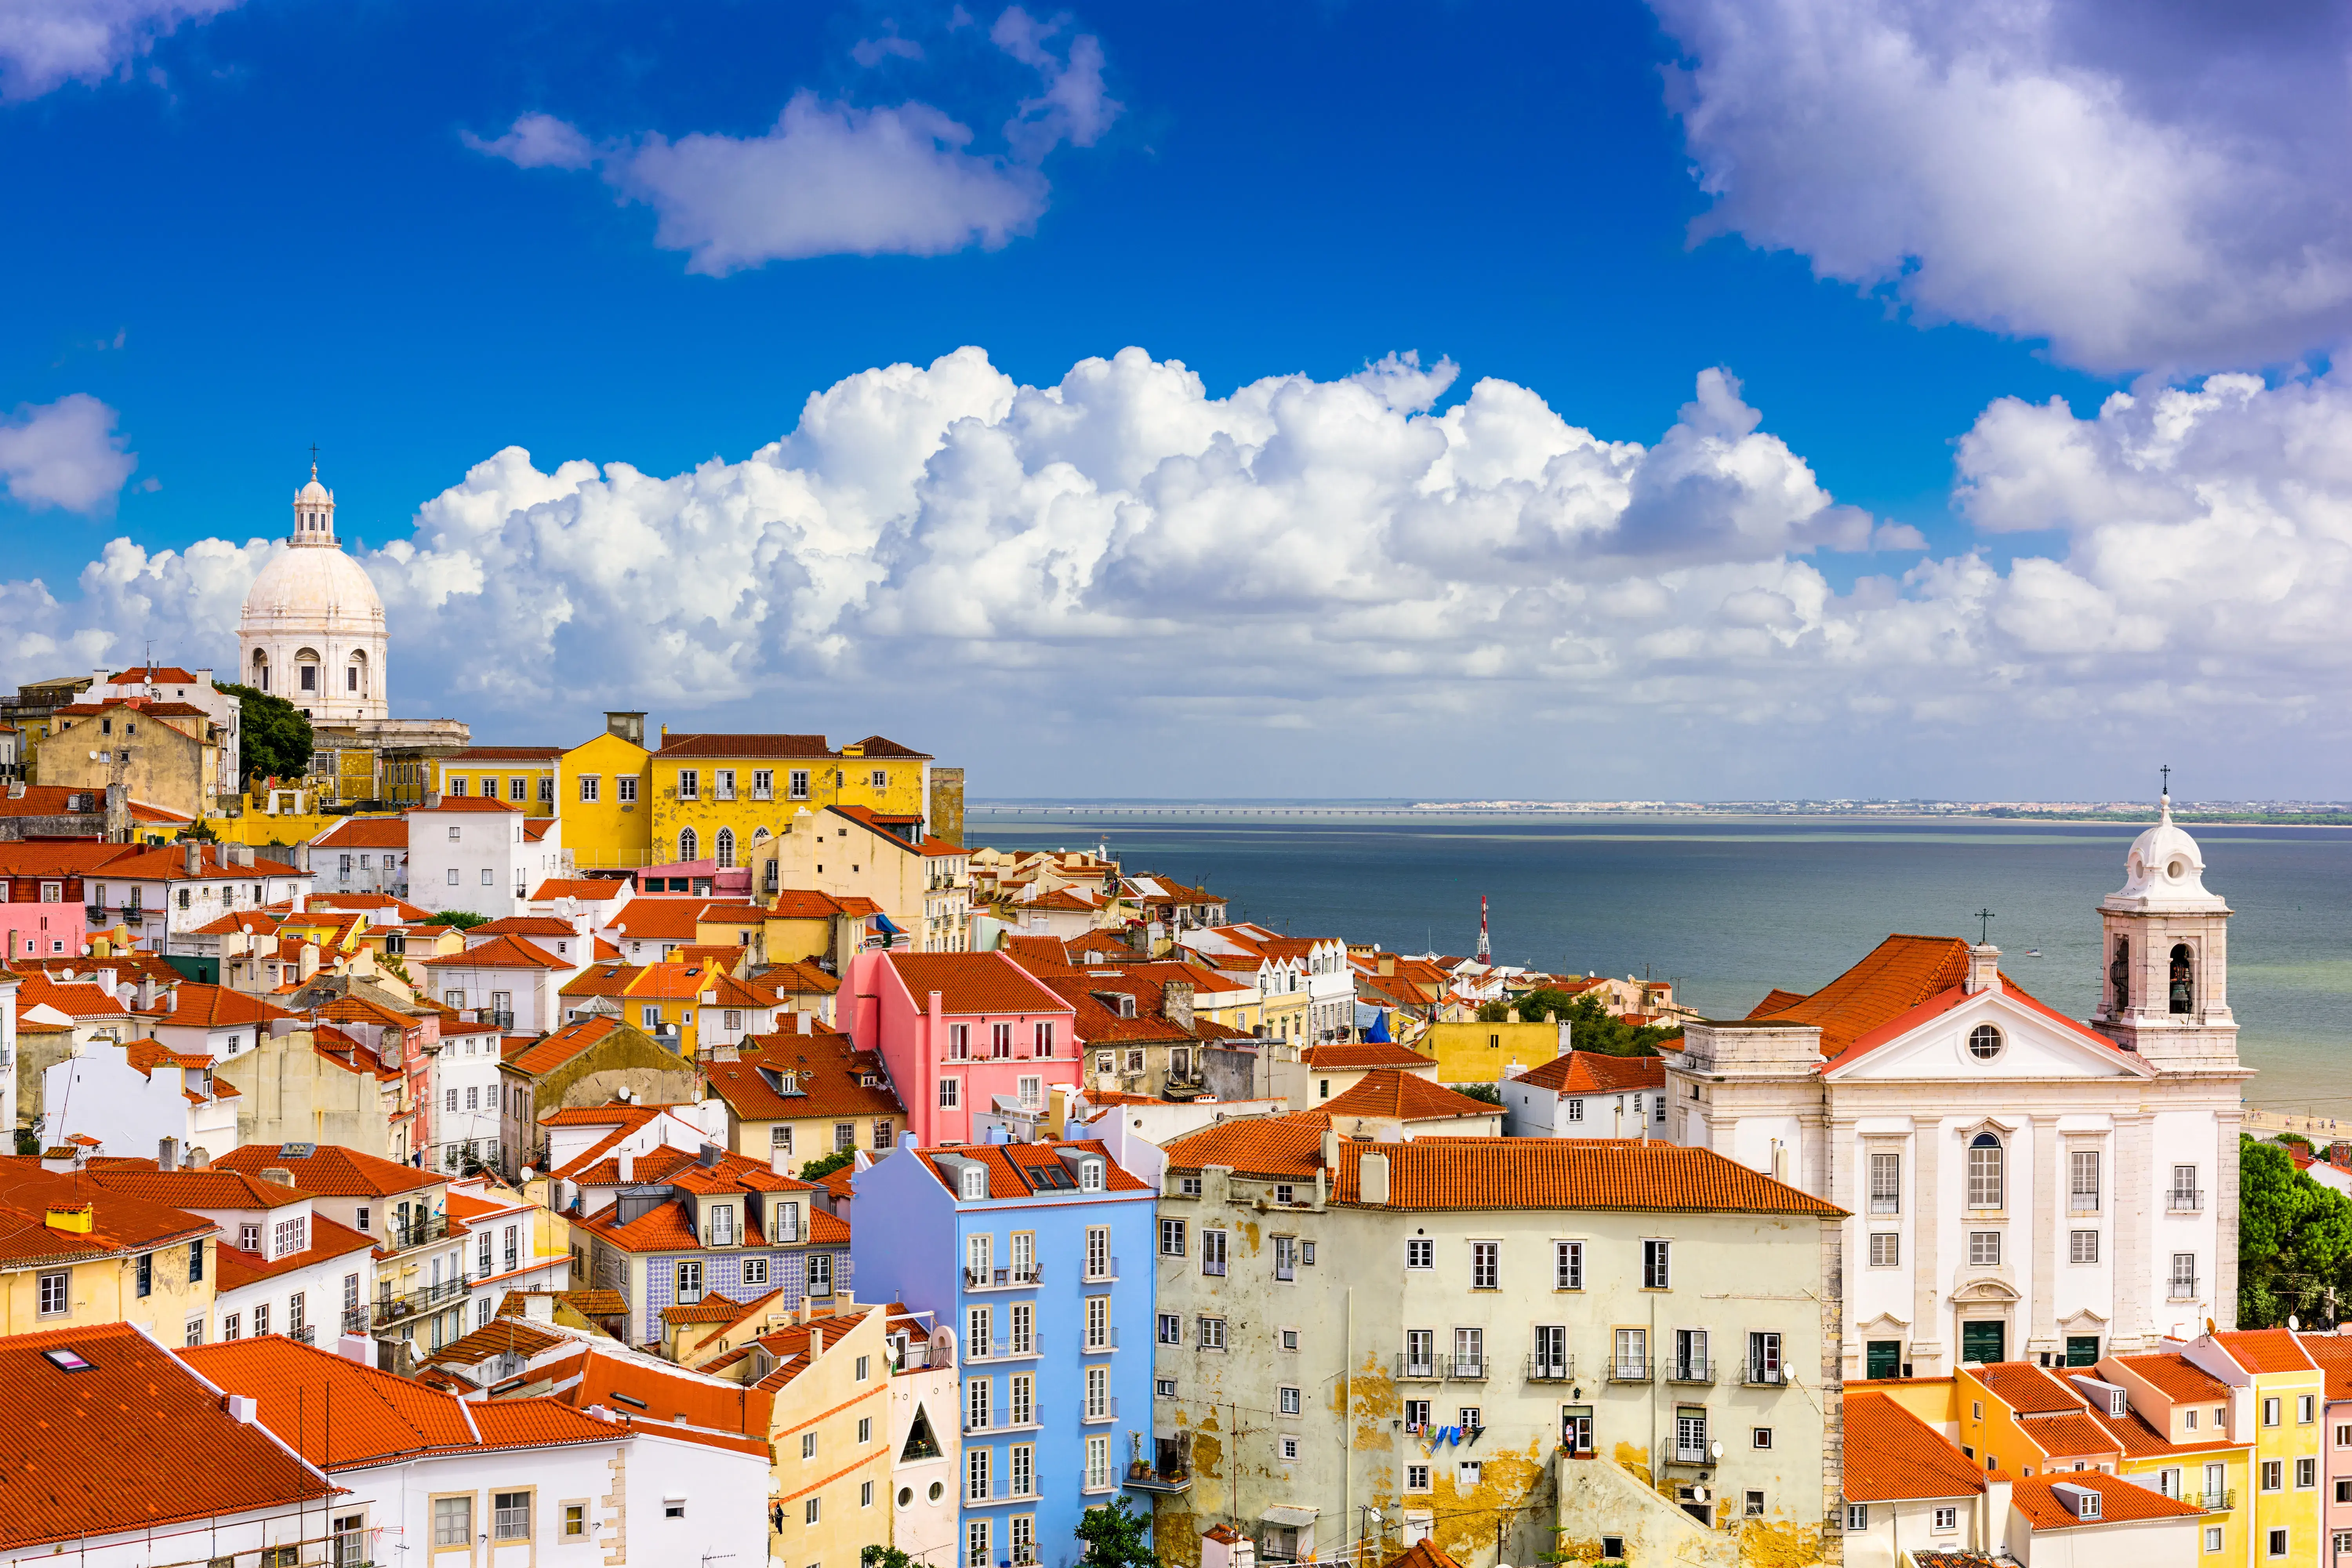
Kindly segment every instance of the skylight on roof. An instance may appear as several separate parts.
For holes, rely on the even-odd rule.
[[[316,1143],[302,1142],[281,1144],[280,1154],[281,1158],[304,1159],[313,1157],[316,1152]]]
[[[42,1352],[43,1356],[61,1371],[70,1373],[96,1370],[95,1364],[69,1348],[58,1347]]]

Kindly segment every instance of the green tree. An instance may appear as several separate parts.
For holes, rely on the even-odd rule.
[[[1148,1542],[1150,1517],[1131,1510],[1127,1499],[1121,1495],[1109,1503],[1087,1509],[1073,1532],[1086,1546],[1080,1561],[1082,1568],[1158,1568],[1159,1560]]]
[[[1467,1098],[1499,1106],[1502,1100],[1498,1087],[1492,1083],[1470,1082],[1444,1086]]]
[[[860,1560],[862,1568],[923,1568],[905,1552],[893,1546],[870,1543],[862,1547]]]
[[[291,702],[248,686],[216,683],[219,689],[241,699],[239,776],[248,786],[255,777],[297,778],[307,771],[315,746],[311,722]]]
[[[1498,1023],[1509,1021],[1510,1005],[1506,1000],[1496,999],[1480,1004],[1476,1011],[1476,1021],[1482,1023]]]
[[[2352,1265],[2352,1201],[2297,1169],[2287,1149],[2241,1135],[2238,1322],[2241,1328],[2276,1327],[2293,1313],[2305,1326],[2334,1323]]]
[[[1555,987],[1546,987],[1525,994],[1517,1005],[1522,1022],[1565,1021],[1570,1026],[1570,1044],[1576,1049],[1628,1057],[1656,1056],[1659,1042],[1682,1037],[1682,1029],[1631,1025],[1611,1015],[1596,991],[1572,994]]]
[[[855,1157],[855,1150],[837,1150],[832,1152],[814,1158],[804,1163],[800,1173],[800,1179],[806,1181],[817,1181],[853,1163]]]
[[[442,910],[432,915],[419,924],[429,925],[445,925],[461,931],[467,931],[489,922],[491,917],[477,912],[463,910]]]

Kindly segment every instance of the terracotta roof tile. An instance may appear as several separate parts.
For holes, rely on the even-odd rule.
[[[1775,989],[1748,1017],[1815,1026],[1822,1029],[1823,1056],[1835,1057],[1856,1039],[1910,1009],[1963,983],[1968,973],[1969,946],[1961,939],[1896,934],[1888,936],[1871,953],[1816,993],[1790,1003],[1790,993]]]
[[[564,971],[573,966],[518,936],[501,934],[454,952],[426,956],[421,961],[427,966],[459,968],[506,968],[547,971]]]
[[[1064,1149],[1082,1150],[1104,1156],[1107,1192],[1132,1192],[1151,1190],[1112,1159],[1100,1140],[1076,1140],[1055,1142],[970,1145],[918,1150],[916,1154],[950,1193],[957,1192],[955,1182],[937,1163],[941,1155],[978,1162],[987,1169],[990,1199],[1024,1198],[1045,1192],[1076,1194],[1075,1182],[1056,1151]],[[1047,1178],[1034,1173],[1039,1167],[1055,1173]]]
[[[293,1188],[226,1168],[161,1172],[150,1160],[141,1168],[92,1168],[85,1179],[100,1187],[192,1212],[198,1210],[266,1211],[307,1202],[307,1194]]]
[[[1866,1502],[1971,1497],[1982,1492],[1985,1485],[1977,1466],[1916,1415],[1883,1393],[1850,1392],[1845,1398],[1843,1495],[1850,1502]]]
[[[2011,1490],[2011,1506],[2025,1515],[2035,1531],[2102,1527],[2106,1524],[2166,1518],[2189,1518],[2201,1515],[2202,1509],[2170,1498],[2126,1479],[2095,1470],[2053,1472],[2017,1479]],[[2097,1491],[2102,1499],[2098,1520],[2083,1521],[2053,1496],[2053,1489],[2064,1484]]]
[[[222,1155],[215,1163],[233,1170],[255,1173],[272,1168],[287,1169],[298,1188],[309,1194],[331,1196],[392,1196],[442,1184],[441,1176],[342,1146],[320,1143],[310,1155],[289,1155],[282,1145],[247,1144]]]
[[[1009,957],[1000,952],[918,954],[891,952],[883,961],[894,970],[919,1009],[927,1007],[929,992],[941,992],[943,1012],[950,1014],[1067,1014],[1074,1011],[1070,1004],[1046,987]]]
[[[504,1060],[520,1071],[536,1076],[551,1071],[627,1026],[617,1018],[599,1015],[570,1022],[534,1041],[525,1042]]]
[[[373,1249],[378,1239],[342,1226],[314,1211],[309,1221],[310,1246],[304,1250],[269,1259],[224,1245],[215,1249],[219,1289],[227,1290],[261,1279],[276,1277]]]
[[[1586,1092],[1601,1093],[1664,1089],[1664,1059],[1657,1058],[1619,1057],[1601,1052],[1571,1050],[1533,1069],[1515,1081],[1533,1087],[1566,1093]]]
[[[211,1221],[150,1199],[28,1163],[0,1168],[0,1268],[25,1268],[43,1264],[88,1260],[147,1250],[211,1236],[216,1228]],[[52,1228],[46,1223],[51,1207],[74,1208],[86,1205],[91,1208],[91,1228],[87,1234]]]
[[[1415,1121],[1501,1116],[1502,1107],[1474,1099],[1414,1074],[1384,1068],[1369,1070],[1358,1083],[1332,1100],[1318,1103],[1315,1109],[1332,1117],[1369,1117]]]
[[[735,1062],[711,1061],[705,1068],[709,1091],[726,1100],[739,1120],[753,1121],[838,1116],[905,1116],[877,1057],[853,1051],[848,1036],[828,1032],[805,1035],[784,1031],[747,1037]],[[798,1094],[783,1094],[779,1076],[793,1072]],[[868,1076],[879,1080],[869,1087],[860,1081]]]
[[[1974,1377],[2004,1404],[2021,1415],[2083,1409],[2084,1401],[2076,1390],[2045,1370],[2027,1362],[2002,1362],[1966,1370],[1962,1374]]]
[[[408,825],[404,817],[355,817],[347,818],[313,840],[314,850],[337,850],[406,849],[409,843]]]
[[[2212,1337],[2241,1365],[2254,1373],[2284,1373],[2315,1371],[2318,1366],[2302,1346],[2295,1334],[2284,1329],[2224,1331]]]
[[[409,815],[442,812],[463,813],[499,813],[520,814],[523,808],[493,797],[478,795],[444,795],[436,804],[412,807]]]
[[[139,1531],[256,1510],[277,1513],[294,1501],[320,1502],[335,1489],[261,1433],[227,1415],[219,1393],[152,1340],[126,1323],[69,1327],[0,1340],[0,1373],[20,1407],[42,1418],[12,1420],[0,1438],[0,1467],[11,1482],[0,1489],[0,1549],[14,1551],[117,1531]],[[87,1370],[64,1371],[42,1352],[69,1351],[88,1363]]]
[[[741,733],[673,733],[663,738],[656,755],[666,760],[688,761],[699,758],[717,759],[788,757],[828,757],[832,755],[822,734]]]
[[[530,903],[550,902],[558,898],[571,897],[584,902],[599,902],[610,900],[629,891],[628,884],[624,879],[548,879],[540,883],[530,895]]]
[[[1457,1138],[1430,1138],[1390,1146],[1342,1142],[1334,1197],[1339,1202],[1356,1203],[1361,1157],[1382,1152],[1391,1157],[1391,1206],[1410,1208],[1552,1207],[1619,1210],[1767,1213],[1842,1217],[1845,1211],[1706,1150],[1640,1141]]]
[[[1402,1069],[1433,1068],[1434,1059],[1402,1045],[1391,1042],[1341,1042],[1311,1047],[1301,1058],[1308,1068],[1320,1071],[1339,1071],[1385,1068]]]

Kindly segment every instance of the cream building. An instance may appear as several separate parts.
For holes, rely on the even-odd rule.
[[[2086,1024],[2062,1016],[2000,972],[1998,948],[1956,939],[1896,935],[1811,996],[1775,990],[1744,1020],[1694,1023],[1665,1071],[1670,1136],[1791,1182],[1845,1208],[1847,1376],[1947,1375],[1959,1363],[2023,1359],[2080,1366],[2235,1321],[2239,1098],[2243,1080],[2227,996],[2226,902],[2203,886],[2200,848],[2170,818],[2168,795],[2160,819],[2130,847],[2125,886],[2098,905],[2104,956],[2100,1008]]]
[[[295,521],[285,551],[270,557],[247,595],[239,626],[239,665],[245,682],[293,703],[318,724],[347,724],[384,720],[387,638],[383,604],[365,570],[341,550],[334,529],[334,495],[319,482],[314,462],[310,480],[294,499]]]
[[[1153,1442],[1126,1486],[1155,1496],[1155,1539],[1170,1562],[1192,1562],[1209,1522],[1236,1520],[1264,1562],[1331,1561],[1363,1542],[1372,1563],[1423,1538],[1465,1564],[1525,1563],[1555,1548],[1591,1562],[1609,1534],[1644,1543],[1643,1562],[1819,1562],[1823,1519],[1835,1503],[1840,1385],[1838,1209],[1704,1151],[1623,1142],[1446,1137],[1373,1143],[1343,1139],[1306,1117],[1230,1121],[1170,1142],[1156,1222]]]

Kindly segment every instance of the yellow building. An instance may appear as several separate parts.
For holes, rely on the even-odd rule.
[[[580,871],[600,868],[638,868],[648,863],[652,821],[650,753],[644,745],[644,714],[614,711],[607,714],[607,730],[563,753],[557,787],[558,809],[563,824],[564,842]]]
[[[923,824],[929,819],[929,757],[877,735],[832,750],[823,735],[688,733],[671,735],[665,727],[650,763],[653,816],[649,853],[653,864],[709,858],[727,867],[748,864],[755,845],[782,834],[798,815],[837,805],[862,806],[882,818]]]
[[[532,817],[559,816],[557,798],[558,775],[566,754],[562,748],[543,746],[474,746],[432,761],[436,792],[445,796],[476,796],[500,799]]]
[[[55,1328],[113,1322],[135,1323],[169,1346],[201,1342],[203,1326],[212,1320],[216,1274],[215,1225],[206,1219],[156,1203],[100,1189],[66,1173],[29,1167],[9,1171],[0,1191],[0,1333],[17,1334]]]
[[[104,793],[112,783],[124,784],[128,798],[194,819],[219,810],[220,749],[226,732],[202,709],[186,702],[113,700],[100,703],[78,703],[60,708],[50,718],[51,734],[32,743],[30,768],[33,780],[44,785]]]
[[[824,1310],[767,1313],[755,1337],[742,1339],[742,1321],[677,1327],[679,1360],[699,1371],[772,1394],[771,1560],[787,1563],[848,1564],[856,1563],[865,1545],[890,1541],[893,1519],[888,1396],[891,1373],[884,1309],[841,1300]],[[734,1346],[712,1359],[698,1360],[705,1339]]]
[[[1438,1080],[1446,1083],[1498,1083],[1513,1067],[1528,1071],[1554,1059],[1569,1048],[1560,1026],[1552,1023],[1496,1022],[1434,1022],[1415,1042],[1416,1048],[1438,1061]]]
[[[2324,1451],[2326,1374],[2288,1330],[2275,1329],[2208,1333],[2192,1342],[2182,1353],[2187,1360],[2231,1389],[2231,1435],[2251,1442],[2250,1490],[2240,1495],[2251,1500],[2249,1558],[2257,1563],[2324,1561],[2326,1469]]]

